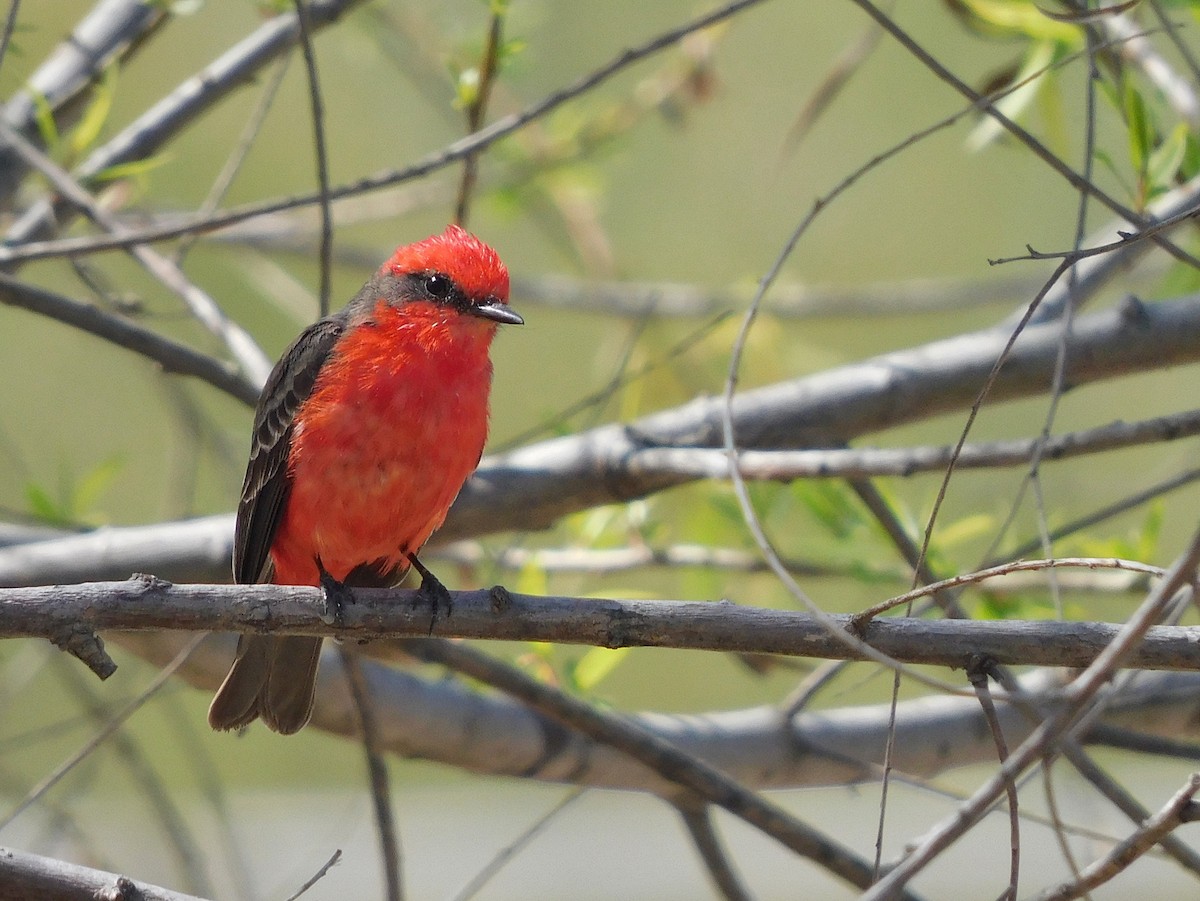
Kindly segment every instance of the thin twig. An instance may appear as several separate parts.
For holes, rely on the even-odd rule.
[[[223,342],[249,380],[260,385],[265,382],[272,365],[246,330],[229,318],[210,296],[191,282],[171,260],[149,247],[133,244],[127,251],[153,276],[182,299],[196,319]],[[99,226],[112,233],[124,233],[124,228],[114,216],[106,210],[68,173],[0,118],[0,137],[29,165],[44,175],[62,197]]]
[[[249,405],[256,403],[261,387],[237,367],[165,337],[149,329],[93,305],[80,302],[0,273],[0,304],[18,307],[72,326],[141,355],[158,364],[167,372],[195,377]]]
[[[1048,764],[1041,767],[1041,781],[1050,825],[1059,848],[1059,852],[1074,878],[1078,878],[1081,871],[1077,856],[1071,846],[1070,839],[1071,828],[1063,819],[1054,780],[1054,768]],[[1028,812],[1023,809],[1022,814]]]
[[[261,68],[293,47],[300,36],[294,13],[284,13],[271,18],[196,74],[185,80],[102,146],[92,152],[73,172],[76,180],[86,183],[113,166],[149,157],[237,89],[257,76]],[[70,214],[70,207],[57,198],[34,202],[8,231],[7,241],[14,245],[24,245],[45,234],[47,228],[61,228]],[[308,0],[309,24],[314,27],[326,27],[363,0]],[[134,4],[137,8],[153,10],[165,21],[169,18],[159,4]],[[132,238],[122,244],[127,248],[145,242]],[[315,203],[320,199],[317,193],[311,200]]]
[[[1072,256],[1073,264],[1067,274],[1066,300],[1060,317],[1061,335],[1042,427],[1026,474],[1010,503],[1009,514],[996,532],[981,559],[990,559],[1003,540],[1021,505],[1027,486],[1032,486],[1035,493],[1036,518],[1043,558],[1053,556],[1039,467],[1049,441],[1065,386],[1069,348],[1078,308],[1075,296],[1079,280],[1078,257]],[[1088,183],[1092,181],[1095,155],[1096,111],[1096,85],[1099,75],[1096,65],[1098,38],[1089,26],[1085,30],[1088,76],[1085,80],[1085,127],[1082,176]],[[1090,197],[1086,191],[1079,191],[1073,247],[1077,253],[1085,241]],[[1061,595],[1056,581],[1051,577],[1050,586],[1056,611],[1062,617]]]
[[[1049,536],[1051,543],[1079,532],[1119,515],[1142,506],[1149,501],[1169,493],[1200,479],[1200,466],[1185,471],[1069,522],[1050,531]],[[1006,559],[1019,559],[1037,551],[1043,543],[1038,536],[1031,540],[1007,552],[1002,556]],[[997,559],[986,561],[985,568],[995,564]]]
[[[676,804],[676,808],[717,890],[726,901],[749,901],[753,897],[743,885],[716,832],[712,820],[709,804],[685,800]]]
[[[1200,819],[1200,806],[1192,799],[1200,789],[1200,774],[1193,773],[1182,788],[1176,793],[1162,810],[1146,821],[1141,827],[1103,857],[1085,869],[1081,877],[1039,895],[1037,901],[1069,901],[1109,881],[1126,869],[1180,825]]]
[[[868,0],[851,0],[876,22],[936,76],[972,103],[983,102],[982,110],[994,119],[1011,135],[1019,141],[1076,189],[1088,193],[1113,212],[1141,229],[1149,228],[1151,223],[1123,205],[1093,182],[1087,180],[1068,165],[1028,131],[1005,115],[997,107],[956,76],[918,43],[890,17]],[[1160,234],[1155,233],[1151,237],[1161,248],[1181,262],[1200,269],[1200,261]]]
[[[655,770],[663,777],[725,809],[798,854],[808,858],[849,883],[864,890],[872,881],[870,865],[849,849],[842,846],[745,788],[705,763],[682,752],[626,718],[600,710],[533,679],[518,670],[463,645],[437,640],[412,639],[402,642],[402,650],[428,662],[439,663],[499,689],[601,743],[616,748]],[[905,889],[897,895],[902,898],[915,897]]]
[[[497,74],[504,18],[504,7],[498,4],[492,4],[492,13],[482,61],[478,68],[474,97],[465,109],[468,133],[476,133],[483,123],[492,88]],[[455,221],[465,229],[467,223],[470,203],[477,176],[479,153],[474,151],[463,158],[463,168],[455,210]]]
[[[1150,813],[1139,799],[1119,781],[1111,776],[1074,738],[1062,741],[1060,748],[1064,756],[1081,776],[1133,823],[1138,824],[1144,823]],[[1167,833],[1159,842],[1164,853],[1173,859],[1176,863],[1195,877],[1200,877],[1200,853],[1181,837]]]
[[[916,874],[972,827],[1004,792],[1009,781],[1044,755],[1056,740],[1067,731],[1143,640],[1148,630],[1179,591],[1192,582],[1200,556],[1200,532],[1197,532],[1161,582],[1155,587],[1109,645],[1077,678],[1066,690],[1066,702],[1043,722],[1009,757],[1007,761],[947,820],[934,827],[900,863],[864,894],[864,901],[879,901],[896,896]]]
[[[527,828],[515,839],[495,854],[485,867],[478,871],[462,889],[452,897],[451,901],[469,901],[477,895],[498,872],[523,850],[564,810],[585,794],[586,790],[583,786],[577,786],[565,793],[560,800]]]
[[[67,775],[83,760],[98,748],[167,683],[176,670],[183,664],[191,653],[206,637],[206,632],[194,636],[167,666],[163,668],[141,693],[119,711],[112,715],[103,728],[99,730],[77,751],[65,760],[28,793],[24,799],[6,815],[0,818],[0,831],[11,823]]]
[[[285,56],[279,60],[264,87],[256,107],[249,117],[236,144],[197,211],[202,215],[214,212],[226,194],[249,154],[284,81],[290,58]],[[181,237],[174,256],[177,265],[182,265],[184,259],[190,250],[200,239],[200,235],[192,234]]]
[[[6,59],[12,36],[14,32],[18,16],[20,5],[20,0],[10,0],[8,12],[4,25],[2,35],[0,35],[0,67]]]
[[[134,736],[119,730],[111,734],[112,750],[115,757],[122,763],[149,803],[166,844],[173,852],[188,891],[205,896],[214,895],[215,891],[204,868],[204,855],[186,817],[179,807],[179,799],[172,797],[170,788],[165,784],[144,752],[141,744]],[[60,660],[56,670],[92,721],[102,729],[111,713],[95,694],[90,683],[76,667]]]
[[[370,690],[356,654],[343,645],[338,650],[358,718],[364,753],[366,758],[381,855],[383,861],[387,901],[403,901],[404,895],[401,865],[401,849],[392,808],[387,766],[382,755]]]
[[[294,893],[287,898],[286,901],[295,901],[303,895],[326,875],[331,868],[340,862],[342,855],[342,849],[336,849],[329,859]]]
[[[329,314],[331,288],[333,231],[323,106],[318,71],[306,6],[304,0],[294,0],[299,31],[299,41],[306,67],[314,141],[318,186],[318,201],[321,219],[319,264],[320,280],[318,295],[319,316],[323,317]]]
[[[1200,83],[1200,61],[1197,57],[1190,43],[1182,39],[1180,32],[1180,26],[1169,17],[1160,0],[1151,0],[1150,5],[1159,21],[1161,27],[1168,36],[1179,55],[1190,71],[1191,77],[1195,82]]]
[[[657,35],[637,47],[622,51],[617,57],[517,113],[502,118],[472,135],[458,140],[404,168],[366,177],[351,184],[332,187],[327,194],[331,200],[416,179],[455,163],[485,148],[583,94],[640,61],[673,45],[688,35],[719,23],[763,2],[759,0],[735,0],[712,11]],[[92,252],[163,240],[198,231],[209,231],[262,215],[317,203],[321,194],[311,192],[287,198],[252,203],[213,214],[129,233],[123,236],[22,243],[18,246],[0,248],[0,266],[42,258]]]
[[[1008,757],[1008,748],[989,687],[989,671],[995,664],[991,661],[979,656],[967,669],[968,679],[975,691],[996,747],[998,758],[1002,764]],[[1016,901],[1020,868],[1020,808],[1016,783],[1011,778],[1006,781],[1005,791],[1008,799],[1007,809],[1009,817],[1011,850],[1009,884],[1000,897],[1002,901]]]
[[[900,518],[871,479],[849,479],[849,486],[864,504],[882,528],[889,539],[912,570],[912,579],[925,586],[940,580],[924,558],[920,548],[909,534]],[[963,618],[967,615],[951,593],[939,589],[928,594],[947,616]]]
[[[1042,560],[1020,560],[1004,563],[919,586],[903,594],[868,608],[855,615],[856,623],[864,625],[882,613],[892,609],[910,604],[913,600],[930,595],[935,592],[959,587],[963,585],[982,582],[997,577],[1028,570],[1042,571],[1066,567],[1092,567],[1088,561],[1096,558],[1049,558]],[[1114,564],[1114,568],[1160,577],[1165,574],[1163,568],[1134,561],[1122,560]]]

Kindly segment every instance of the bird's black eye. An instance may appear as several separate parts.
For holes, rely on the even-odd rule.
[[[436,273],[425,275],[423,282],[424,290],[432,297],[438,299],[444,299],[450,296],[454,289],[454,285],[451,279],[443,275]]]

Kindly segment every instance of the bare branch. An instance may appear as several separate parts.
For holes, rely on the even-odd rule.
[[[585,789],[581,787],[576,787],[564,793],[563,798],[522,832],[518,837],[503,848],[458,892],[454,895],[451,901],[471,901],[496,873],[548,827],[554,818],[570,805],[583,796]]]
[[[436,639],[408,639],[400,647],[426,661],[440,663],[510,694],[537,710],[600,743],[613,747],[653,770],[670,783],[725,809],[786,847],[860,889],[867,889],[874,875],[867,861],[743,786],[718,769],[676,747],[628,718],[605,712],[542,683],[467,646]],[[908,899],[915,897],[905,889],[897,893],[897,897]]]
[[[741,393],[733,401],[734,426],[740,450],[838,444],[866,433],[969,406],[1007,340],[1007,330],[987,330],[888,354],[807,377]],[[610,425],[486,458],[454,507],[439,535],[444,539],[483,534],[496,528],[535,529],[547,527],[561,515],[601,504],[622,502],[691,480],[678,475],[642,477],[629,466],[642,449],[678,446],[711,447],[720,446],[720,399],[701,398],[685,406],[648,416],[627,425]],[[1074,386],[1144,368],[1200,360],[1200,296],[1149,305],[1136,304],[1079,318],[1072,336],[1066,378]],[[1015,345],[990,393],[992,403],[1045,391],[1051,381],[1062,331],[1051,323],[1029,328]]]
[[[1100,427],[1039,439],[1018,439],[962,445],[955,469],[977,469],[1027,465],[1037,454],[1041,461],[1052,461],[1159,441],[1170,441],[1200,434],[1200,410],[1192,410],[1135,422],[1114,422]],[[860,447],[774,451],[746,451],[738,455],[738,466],[745,479],[787,481],[803,478],[865,478],[873,476],[907,476],[943,470],[956,448],[950,445],[891,448]],[[718,449],[668,447],[643,449],[632,454],[627,469],[646,476],[674,475],[713,479],[726,478],[729,468],[727,455]]]
[[[1200,533],[1193,535],[1185,552],[1175,563],[1164,580],[1159,583],[1110,643],[1067,689],[1069,703],[1059,708],[1016,748],[1003,765],[949,819],[935,826],[908,855],[864,896],[871,901],[894,897],[915,875],[980,819],[1002,793],[1010,780],[1043,756],[1083,713],[1113,675],[1116,668],[1126,662],[1175,594],[1194,579],[1200,555]]]
[[[174,262],[153,249],[142,245],[133,245],[127,251],[157,280],[180,297],[196,319],[225,344],[249,379],[259,384],[265,383],[272,365],[246,330],[228,318],[212,298],[189,280]],[[0,120],[0,134],[14,152],[48,179],[63,200],[107,231],[119,233],[123,227],[69,174],[23,137]]]
[[[367,767],[381,856],[383,863],[387,901],[401,901],[404,897],[401,864],[401,849],[393,811],[387,765],[381,754],[379,733],[374,711],[375,699],[355,652],[342,645],[339,649],[343,669],[354,705]]]
[[[1093,197],[1112,212],[1143,229],[1151,223],[1126,207],[1098,186],[1075,171],[1028,131],[1008,117],[992,103],[984,102],[982,110],[1002,125],[1005,131],[1025,145],[1033,154],[1066,180],[1074,188]],[[968,85],[951,72],[884,13],[868,0],[851,0],[858,6],[935,75],[972,103],[980,102],[983,98]],[[1152,240],[1175,258],[1190,265],[1200,267],[1200,261],[1163,236],[1155,235]]]
[[[1001,727],[989,686],[989,670],[997,669],[990,659],[978,656],[967,668],[968,679],[974,688],[996,747],[999,760],[1002,764],[1008,757],[1008,745]],[[1010,861],[1009,884],[1001,895],[1001,901],[1015,901],[1017,896],[1020,868],[1020,824],[1018,791],[1016,781],[1009,778],[1005,786],[1009,819],[1010,843]],[[893,704],[898,703],[893,696]]]
[[[375,693],[382,746],[398,756],[439,761],[471,772],[584,786],[669,794],[670,787],[656,775],[615,752],[570,733],[516,701],[443,678],[427,679],[394,667],[363,662]],[[876,780],[889,723],[890,706],[882,704],[823,710],[782,717],[775,705],[694,715],[642,713],[632,715],[643,726],[691,754],[703,758],[746,785],[760,789],[849,784]],[[933,696],[902,702],[896,710],[895,772],[921,778],[966,765],[995,763],[995,747],[974,697]],[[1174,739],[1197,735],[1196,699],[1200,694],[1200,675],[1189,673],[1143,673],[1116,696],[1098,723]],[[327,648],[322,663],[311,727],[357,741],[356,719],[337,655]],[[195,687],[212,692],[224,678],[234,643],[213,638],[195,651],[178,674]],[[171,661],[187,636],[167,633],[113,633],[109,638],[159,666]],[[1063,675],[1040,670],[1022,678],[1020,685],[1024,700],[1050,709],[1062,699]],[[1006,735],[1015,743],[1024,740],[1036,726],[1025,711],[1001,699],[996,708]],[[362,652],[396,661],[390,645],[372,642]]]
[[[239,368],[164,337],[151,330],[92,305],[83,303],[0,274],[0,303],[22,308],[67,324],[146,357],[161,366],[165,372],[196,377],[248,404],[253,404],[257,399],[260,386],[243,374]]]
[[[52,788],[80,762],[102,744],[135,713],[165,684],[203,639],[204,635],[195,635],[156,676],[141,693],[108,719],[102,728],[95,733],[84,746],[68,758],[31,790],[17,806],[0,819],[0,830],[11,823],[25,810]]]
[[[112,61],[126,58],[160,26],[170,20],[163,6],[135,0],[102,0],[86,15],[25,82],[25,86],[5,102],[3,110],[3,121],[27,136],[33,136],[40,97],[52,111],[61,132],[79,112],[86,91]],[[29,170],[19,159],[6,148],[0,151],[0,205],[10,209],[12,196]],[[17,4],[13,3],[10,10],[15,14]]]
[[[287,898],[286,901],[295,901],[303,895],[326,875],[332,867],[336,865],[340,862],[342,855],[341,849],[336,849],[329,859],[294,893]]]
[[[293,47],[299,39],[299,27],[294,12],[273,17],[203,70],[185,81],[104,145],[88,156],[72,174],[83,184],[112,166],[146,158],[157,151],[180,132],[238,88],[254,79],[262,67]],[[69,207],[56,202],[42,201],[32,206],[10,230],[6,239],[13,244],[24,244],[51,233],[68,218]],[[309,25],[314,29],[329,25],[361,0],[310,0],[307,7]],[[139,239],[124,241],[125,236],[117,236],[120,247],[144,242]]]
[[[726,901],[749,901],[752,897],[742,884],[715,830],[709,805],[705,804],[690,803],[685,800],[676,805],[691,838],[707,869],[714,884]]]
[[[5,901],[36,898],[42,901],[94,901],[101,898],[136,898],[145,901],[202,901],[202,899],[131,879],[125,876],[85,867],[7,847],[0,847],[0,898]]]
[[[231,572],[234,514],[217,515],[154,525],[104,529],[4,547],[0,551],[0,585],[23,585],[125,578],[132,572],[152,568],[175,581],[210,581],[228,578]]]
[[[363,178],[352,184],[332,187],[327,196],[331,200],[420,178],[474,154],[590,90],[634,64],[665,49],[690,34],[722,22],[763,1],[759,0],[736,0],[655,36],[636,48],[624,50],[617,57],[518,113],[505,116],[479,131],[425,157],[407,167]],[[81,178],[125,158],[126,146],[135,141],[142,155],[156,148],[143,149],[142,133],[149,133],[149,140],[165,140],[163,125],[172,125],[174,117],[190,118],[220,98],[203,89],[211,82],[227,89],[252,76],[262,61],[254,57],[242,59],[249,51],[274,54],[291,45],[275,46],[281,40],[295,40],[294,21],[284,22],[292,28],[275,27],[280,15],[262,39],[263,48],[245,41],[229,53],[240,55],[220,61],[176,90],[174,94],[159,104],[168,108],[162,112],[156,107],[140,120],[105,148],[106,158],[101,166],[94,155],[83,164]],[[90,252],[161,240],[199,231],[209,231],[269,213],[317,203],[321,195],[312,193],[290,198],[267,200],[119,238],[32,242],[30,228],[9,235],[9,247],[0,248],[0,266],[40,258]],[[318,10],[336,8],[338,15],[349,0],[338,2],[312,0],[309,6],[312,24],[316,24]],[[195,99],[204,101],[200,109],[194,109],[186,102]],[[224,83],[231,77],[236,79],[231,86]]]
[[[1197,805],[1193,798],[1200,789],[1200,774],[1193,773],[1185,784],[1170,800],[1164,808],[1144,823],[1141,827],[1102,858],[1085,869],[1078,879],[1038,895],[1038,901],[1068,901],[1081,896],[1109,881],[1132,864],[1181,824],[1195,821],[1198,817]]]
[[[638,472],[637,463],[642,453],[651,461],[675,447],[716,447],[720,440],[719,400],[701,398],[684,406],[656,413],[624,425],[612,424],[485,458],[459,497],[438,536],[438,542],[504,530],[545,528],[566,514],[601,504],[623,502],[696,479],[697,473]],[[749,450],[839,444],[866,433],[961,408],[974,400],[976,389],[1007,339],[1003,330],[988,330],[935,342],[740,394],[734,401],[734,420],[740,446]],[[227,574],[233,517],[219,516],[180,523],[106,531],[0,550],[0,585],[122,578],[132,571],[151,568],[174,579],[216,579]],[[1200,359],[1200,295],[1148,305],[1134,304],[1080,318],[1073,333],[1067,379],[1073,385]],[[991,395],[994,402],[1044,391],[1055,368],[1061,332],[1055,323],[1028,328],[1003,369]],[[1098,445],[1118,435],[1121,430],[1093,435]]]
[[[329,315],[332,272],[333,229],[329,195],[329,180],[323,105],[318,71],[305,0],[294,0],[297,24],[299,28],[299,41],[306,67],[314,138],[313,143],[316,161],[320,216],[320,249],[319,258],[320,284],[318,292],[318,307],[320,316]]]
[[[428,604],[417,590],[353,589],[355,603],[347,607],[341,625],[326,623],[321,589],[303,586],[249,585],[175,585],[145,575],[124,582],[0,589],[0,637],[50,637],[66,625],[101,630],[161,630],[262,632],[334,637],[362,641],[429,634]],[[453,592],[453,614],[436,620],[433,631],[443,637],[555,642],[610,647],[647,646],[853,659],[860,658],[813,616],[795,611],[743,606],[727,602],[643,601],[520,595],[497,589]],[[1002,663],[1076,668],[1091,665],[1123,629],[1121,625],[1096,622],[884,619],[865,622],[859,633],[866,645],[904,663],[965,667],[978,654]],[[1200,670],[1199,627],[1153,626],[1123,665],[1141,669]],[[827,615],[839,628],[850,629],[856,619],[845,615]],[[1083,565],[1102,566],[1117,562],[1089,560]]]
[[[490,24],[481,62],[475,70],[474,96],[466,106],[465,113],[468,134],[476,132],[483,123],[491,92],[497,76],[504,18],[503,7],[492,6]],[[472,153],[463,158],[463,171],[461,176],[455,208],[455,222],[464,227],[468,225],[468,215],[478,171],[479,153]]]

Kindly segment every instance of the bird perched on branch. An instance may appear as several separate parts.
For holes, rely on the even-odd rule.
[[[342,310],[309,326],[283,354],[264,386],[255,414],[251,450],[236,521],[233,563],[236,582],[323,586],[328,600],[342,586],[383,587],[396,584],[413,564],[423,574],[423,589],[445,592],[415,556],[444,519],[451,504],[480,459],[487,434],[492,367],[488,350],[499,325],[524,323],[507,305],[510,278],[494,250],[454,224],[441,234],[399,248]],[[215,730],[237,729],[260,717],[274,731],[290,735],[303,727],[311,715],[321,639],[313,637],[242,635],[231,669],[210,706],[208,720]]]

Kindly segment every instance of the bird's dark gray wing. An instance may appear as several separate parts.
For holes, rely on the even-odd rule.
[[[233,561],[235,582],[244,584],[269,581],[271,572],[270,549],[290,486],[288,466],[295,416],[300,406],[311,394],[319,372],[345,329],[345,316],[336,315],[318,321],[302,332],[282,356],[267,381],[256,410],[249,459],[236,519]]]

